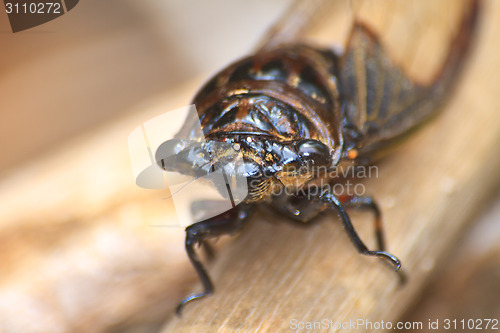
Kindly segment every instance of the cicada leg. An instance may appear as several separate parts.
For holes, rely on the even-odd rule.
[[[296,220],[303,222],[308,222],[322,212],[326,210],[334,210],[338,212],[345,230],[354,245],[359,252],[364,255],[378,257],[383,259],[390,263],[398,273],[401,281],[404,282],[405,278],[404,274],[400,271],[401,263],[397,257],[385,251],[385,246],[380,209],[376,203],[371,197],[359,196],[351,196],[337,197],[328,191],[318,191],[317,194],[304,195],[300,197],[288,196],[284,196],[276,198],[278,204],[275,206],[279,211]],[[375,231],[378,250],[369,250],[357,233],[346,211],[346,208],[359,209],[368,209],[372,210],[375,216]]]
[[[364,255],[378,257],[383,259],[390,263],[398,274],[401,283],[406,282],[406,275],[401,270],[401,261],[395,256],[383,250],[384,248],[384,243],[381,220],[380,210],[374,201],[369,197],[357,196],[347,197],[345,200],[346,207],[369,209],[373,210],[375,214],[375,224],[376,234],[379,250],[369,250],[357,233],[340,199],[333,194],[327,191],[326,191],[320,196],[320,200],[328,205],[332,209],[336,210],[339,214],[345,230],[350,238],[352,242],[359,252]]]
[[[347,208],[366,210],[371,210],[374,215],[374,219],[375,235],[377,243],[378,250],[385,251],[385,240],[381,216],[381,212],[377,204],[372,197],[366,196],[347,196],[343,197],[338,197],[343,206]]]
[[[212,293],[214,289],[209,276],[194,249],[196,245],[206,245],[206,239],[213,238],[226,234],[232,234],[238,231],[242,228],[244,221],[248,218],[250,210],[248,205],[241,204],[230,210],[201,222],[196,223],[186,228],[185,248],[189,258],[199,277],[203,285],[203,292],[190,295],[184,298],[176,308],[176,312],[179,316],[184,305],[194,300],[202,298]]]

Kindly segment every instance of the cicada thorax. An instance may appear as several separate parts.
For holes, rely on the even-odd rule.
[[[295,45],[267,52],[263,52],[243,59],[222,70],[203,87],[195,97],[193,102],[196,106],[205,139],[221,140],[228,136],[245,135],[255,140],[262,138],[284,142],[302,139],[311,139],[320,141],[333,150],[338,148],[342,142],[340,126],[341,119],[336,78],[337,67],[335,55],[328,51],[321,51],[304,45]],[[188,126],[182,131],[190,131]]]
[[[336,165],[341,156],[341,148],[343,144],[341,124],[342,120],[337,83],[337,57],[333,52],[325,51],[302,45],[294,45],[259,53],[241,60],[227,67],[216,75],[198,92],[193,101],[198,114],[199,122],[186,122],[177,137],[194,138],[200,124],[203,134],[203,140],[210,145],[229,142],[238,144],[248,172],[249,194],[247,201],[259,201],[271,196],[273,186],[297,187],[306,183],[312,176],[309,170],[304,170],[298,161],[305,162],[299,157],[301,151],[316,153],[320,151],[327,159],[320,157],[321,163],[328,165]],[[209,147],[211,165],[236,164],[232,161],[224,158],[225,153],[221,150],[215,151]],[[236,165],[228,168],[237,169]]]
[[[328,167],[336,165],[340,158],[343,142],[341,124],[342,120],[337,83],[337,56],[332,52],[302,45],[295,45],[258,53],[241,60],[231,65],[212,78],[199,92],[194,99],[204,138],[207,142],[232,142],[242,146],[241,152],[248,169],[259,169],[258,175],[248,177],[249,183],[249,195],[247,201],[259,201],[271,196],[273,186],[295,188],[302,186],[310,179],[314,177],[312,171],[304,167],[306,163],[300,156],[300,152],[313,153],[321,152],[320,161]],[[179,135],[193,137],[195,125],[186,123]],[[211,154],[212,162],[217,164],[221,159],[221,153]]]

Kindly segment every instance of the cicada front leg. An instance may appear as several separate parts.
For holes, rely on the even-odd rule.
[[[296,196],[283,196],[276,199],[280,201],[277,206],[279,211],[296,220],[303,222],[307,222],[313,219],[320,213],[326,211],[336,211],[339,215],[345,230],[355,247],[361,254],[381,258],[391,264],[400,277],[402,283],[406,278],[400,270],[401,266],[401,261],[395,256],[385,251],[385,245],[383,233],[381,214],[377,204],[371,197],[361,196],[347,196],[337,197],[327,189],[323,189],[320,191],[311,191],[306,195],[300,197]],[[347,208],[358,209],[368,209],[373,211],[375,216],[375,232],[378,250],[370,250],[361,239],[356,231],[346,210]]]
[[[245,220],[250,216],[250,206],[245,204],[240,204],[232,209],[223,213],[203,221],[194,224],[186,228],[185,248],[189,258],[199,277],[203,285],[203,292],[190,295],[184,298],[177,307],[176,312],[179,316],[182,308],[188,303],[195,300],[200,299],[212,293],[214,288],[210,278],[204,266],[198,257],[195,250],[195,245],[207,245],[206,240],[228,234],[233,234],[241,229]]]

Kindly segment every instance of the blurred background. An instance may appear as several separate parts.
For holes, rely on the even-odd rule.
[[[0,15],[0,42],[2,47],[0,69],[1,77],[0,96],[2,103],[3,125],[0,138],[2,156],[0,169],[3,173],[54,148],[63,141],[97,125],[130,111],[133,106],[174,86],[187,81],[202,72],[213,71],[252,50],[270,24],[292,1],[280,0],[271,2],[259,1],[248,3],[217,0],[207,4],[196,0],[180,1],[102,1],[87,0],[79,2],[77,10],[33,29],[12,34],[6,14]]]
[[[184,254],[182,230],[158,230],[147,225],[164,219],[164,211],[158,211],[157,193],[145,191],[135,187],[126,155],[114,155],[117,141],[126,149],[126,135],[141,122],[170,108],[185,106],[201,82],[216,70],[253,50],[267,30],[292,4],[291,0],[264,1],[128,0],[82,0],[72,11],[43,25],[18,33],[11,33],[6,13],[0,13],[0,269],[0,331],[5,332],[155,332],[169,319],[176,304],[196,280]],[[500,294],[500,200],[498,191],[477,210],[477,219],[471,222],[444,264],[435,271],[420,298],[414,300],[404,319],[426,321],[430,318],[500,318],[500,303],[496,296]],[[500,13],[499,6],[490,4],[489,23]],[[491,34],[500,32],[488,26]],[[492,68],[495,74],[500,68]]]

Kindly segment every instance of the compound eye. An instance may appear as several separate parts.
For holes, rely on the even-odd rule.
[[[305,161],[314,165],[329,165],[331,159],[328,147],[322,143],[316,140],[302,140],[296,144],[297,152],[300,157]]]

